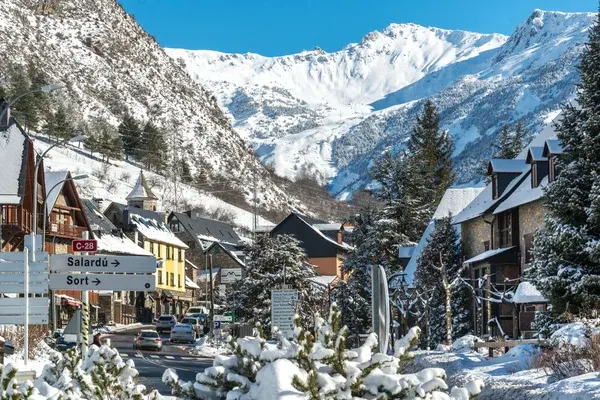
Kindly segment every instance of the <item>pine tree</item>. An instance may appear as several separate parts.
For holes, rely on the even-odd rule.
[[[243,321],[249,323],[260,323],[264,328],[268,337],[271,332],[271,290],[275,289],[284,283],[284,267],[285,269],[285,284],[291,288],[299,291],[299,298],[298,313],[306,323],[314,318],[314,314],[320,310],[323,300],[326,296],[320,288],[308,279],[317,275],[312,266],[308,264],[306,255],[298,240],[291,236],[283,235],[272,237],[265,235],[258,238],[253,245],[249,248],[246,279],[236,282],[228,295],[235,314]]]
[[[74,136],[75,128],[70,117],[68,115],[66,107],[60,102],[55,112],[48,115],[47,121],[45,126],[44,133],[54,138],[58,141],[64,139]]]
[[[429,344],[434,346],[441,343],[451,344],[453,337],[463,336],[471,331],[470,300],[470,293],[468,289],[459,279],[465,272],[462,265],[462,252],[459,235],[452,224],[451,215],[436,222],[436,226],[427,245],[422,251],[418,261],[415,277],[417,292],[422,293],[430,293],[428,305],[427,322],[428,329],[425,330]]]
[[[494,158],[507,159],[511,159],[515,158],[518,153],[515,154],[514,147],[514,141],[508,126],[504,124],[500,133],[499,138],[498,152],[494,156]]]
[[[523,149],[524,145],[523,142],[525,133],[523,124],[520,120],[515,126],[515,130],[512,142],[512,149],[514,156],[515,159]]]
[[[579,69],[581,79],[576,99],[580,109],[567,105],[556,128],[558,137],[564,150],[557,158],[557,169],[561,171],[556,180],[546,188],[545,201],[549,214],[545,220],[544,227],[534,238],[533,263],[526,275],[551,303],[555,314],[560,314],[566,311],[584,314],[600,308],[600,231],[598,223],[598,178],[600,174],[600,81],[597,67],[600,62],[600,13],[589,33],[589,40],[580,62]]]
[[[164,133],[150,121],[145,126],[142,133],[142,152],[141,157],[144,164],[145,168],[155,171],[155,172],[160,171],[166,166],[166,154]]]
[[[440,118],[437,109],[431,100],[427,100],[424,105],[423,113],[417,117],[417,122],[412,133],[407,147],[409,151],[413,156],[412,160],[424,160],[427,166],[426,173],[423,179],[429,181],[435,191],[435,197],[436,205],[440,201],[445,191],[452,183],[455,177],[453,169],[452,156],[454,149],[454,143],[448,132],[441,131],[439,126]]]
[[[129,157],[138,158],[140,153],[141,141],[141,130],[137,120],[127,113],[118,128],[118,132],[123,142],[123,149],[127,161]]]
[[[115,128],[105,120],[97,118],[88,125],[92,135],[86,140],[86,146],[92,152],[96,151],[102,155],[102,160],[109,163],[111,158],[120,158],[122,154],[122,149],[123,143]]]

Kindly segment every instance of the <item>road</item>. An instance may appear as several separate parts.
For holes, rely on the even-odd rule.
[[[187,381],[195,381],[196,374],[202,371],[206,368],[212,366],[213,360],[190,355],[188,350],[194,345],[188,344],[173,344],[169,342],[169,333],[161,333],[161,337],[163,341],[163,348],[161,352],[146,350],[133,350],[133,343],[134,338],[140,329],[149,329],[149,327],[139,328],[112,334],[104,334],[101,339],[110,338],[112,346],[118,350],[124,360],[133,359],[136,367],[140,374],[139,383],[144,385],[150,389],[156,389],[163,395],[171,395],[170,390],[162,381],[162,375],[167,368],[171,368],[175,370],[181,379]]]

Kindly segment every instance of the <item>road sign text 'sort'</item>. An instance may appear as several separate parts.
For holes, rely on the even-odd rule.
[[[124,290],[147,291],[155,291],[155,275],[96,274],[63,274],[51,273],[49,285],[51,289],[92,290],[110,290],[117,291]]]
[[[98,250],[97,240],[91,240],[79,239],[77,240],[73,240],[72,243],[73,251],[78,252],[97,252]]]
[[[156,258],[149,256],[139,256],[85,255],[79,255],[59,254],[50,256],[50,270],[53,272],[99,272],[122,273],[152,273],[156,271]]]

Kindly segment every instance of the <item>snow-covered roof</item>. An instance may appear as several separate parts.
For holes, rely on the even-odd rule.
[[[154,194],[148,185],[142,172],[140,170],[140,174],[132,190],[126,199],[128,200],[133,199],[151,199],[156,200],[158,199]]]
[[[258,225],[254,231],[254,232],[259,233],[267,233],[271,231],[276,225]]]
[[[334,275],[332,276],[326,275],[322,275],[320,276],[319,276],[308,278],[311,281],[323,286],[327,287],[338,278],[338,277]]]
[[[514,245],[513,247],[494,249],[486,251],[480,254],[465,261],[463,262],[466,263],[473,263],[481,261],[483,261],[489,258],[508,251],[514,249]]]
[[[62,171],[46,171],[44,175],[46,191],[46,210],[48,214],[50,214],[55,205],[66,179],[68,179],[69,171],[64,170]]]
[[[343,249],[348,251],[353,250],[354,247],[346,243],[342,242],[341,244],[324,234],[321,230],[317,229],[314,225],[309,224],[304,221],[304,222],[322,237],[331,243]]]
[[[313,227],[322,231],[330,231],[334,230],[336,231],[341,229],[342,225],[341,223],[328,223],[324,224],[313,224]]]
[[[433,219],[441,219],[448,216],[450,214],[455,215],[459,213],[481,193],[484,189],[484,187],[469,187],[467,188],[453,188],[447,189],[433,215]]]
[[[406,282],[410,287],[413,282],[420,254],[429,241],[432,234],[435,228],[435,221],[445,217],[459,213],[477,197],[484,189],[483,187],[470,187],[466,188],[451,188],[446,190],[431,220],[421,238],[414,248],[411,257],[404,271],[406,274]],[[402,257],[402,252],[399,256]]]
[[[137,230],[147,239],[162,243],[169,244],[178,247],[186,249],[189,247],[183,242],[171,231],[168,228],[162,220],[147,218],[137,214],[131,213],[131,222],[135,225]]]
[[[415,249],[415,245],[411,245],[413,246],[401,246],[399,249],[399,257],[402,258],[410,258],[414,253]]]
[[[522,182],[524,178],[528,175],[529,171],[525,171],[519,176],[511,181],[504,191],[502,195],[496,199],[492,199],[492,185],[490,184],[486,186],[472,202],[453,218],[453,223],[456,224],[462,223],[464,222],[480,216],[484,214],[494,206],[502,201],[511,193],[516,186]]]
[[[546,153],[546,155],[559,154],[563,153],[563,149],[562,145],[558,139],[548,139],[550,140],[546,140],[544,147],[544,153]]]
[[[527,179],[523,180],[513,193],[508,196],[494,211],[494,215],[510,209],[539,200],[544,195],[544,189],[548,183],[548,177],[545,177],[537,187],[533,188],[531,186],[531,179]]]
[[[22,132],[17,124],[13,123],[4,131],[0,132],[0,165],[2,172],[2,179],[0,179],[0,204],[21,204],[24,192],[27,148],[28,137]]]
[[[528,168],[524,159],[490,159],[489,165],[493,173],[520,173]]]
[[[196,289],[200,289],[200,288],[193,280],[186,276],[185,279],[185,287],[187,288]]]
[[[523,303],[544,303],[548,302],[543,295],[539,292],[535,286],[528,282],[521,282],[518,286],[515,292],[513,299],[515,303],[525,304]]]
[[[214,242],[224,243],[234,245],[238,245],[240,241],[239,235],[235,231],[233,225],[229,224],[225,222],[203,217],[197,216],[190,211],[185,213],[174,212],[170,214],[169,219],[170,224],[175,218],[185,230],[191,235],[195,236],[198,241],[207,243],[203,244],[203,248],[207,247]],[[190,215],[194,215],[192,218]]]
[[[540,161],[544,161],[545,157],[543,156],[543,152],[544,148],[542,147],[530,147],[528,153],[526,160],[527,162],[528,163]]]

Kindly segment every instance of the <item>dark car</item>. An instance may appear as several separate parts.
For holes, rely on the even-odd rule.
[[[60,336],[60,337],[56,339],[56,349],[59,351],[64,352],[69,350],[77,346],[77,343],[72,341],[66,341],[65,337],[64,336]]]

